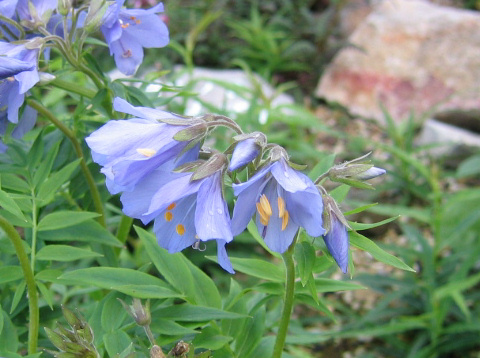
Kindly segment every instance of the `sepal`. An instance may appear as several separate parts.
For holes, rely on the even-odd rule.
[[[208,160],[198,167],[198,168],[191,177],[191,181],[199,180],[208,177],[216,172],[225,168],[227,163],[227,159],[225,155],[221,153],[217,153],[212,155]]]

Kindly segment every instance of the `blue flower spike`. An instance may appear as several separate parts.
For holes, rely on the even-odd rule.
[[[104,35],[110,49],[110,53],[114,56],[115,62],[119,70],[126,75],[133,75],[143,60],[144,53],[142,48],[158,48],[166,46],[169,42],[169,32],[167,27],[157,14],[164,11],[164,5],[160,3],[153,7],[147,10],[141,9],[123,9],[124,0],[117,0],[115,4],[109,6],[103,18],[103,23],[100,29]]]
[[[305,175],[290,167],[287,155],[283,148],[277,146],[271,150],[271,158],[272,162],[259,171],[245,183],[239,184],[233,184],[234,193],[238,198],[234,209],[232,221],[232,231],[234,235],[238,235],[245,229],[253,215],[256,215],[256,223],[258,231],[264,239],[267,246],[273,251],[281,253],[285,252],[292,243],[299,227],[303,227],[310,236],[317,237],[322,235],[326,232],[322,226],[323,202],[321,196],[312,181]]]
[[[347,273],[348,265],[348,261],[349,241],[347,229],[349,227],[348,223],[338,207],[334,199],[325,193],[323,197],[325,208],[324,217],[325,227],[327,231],[323,238],[328,250],[344,274]]]
[[[267,141],[266,137],[263,133],[257,132],[248,134],[244,134],[234,137],[235,142],[235,147],[233,151],[229,166],[229,171],[234,171],[245,166],[257,158],[262,151]]]

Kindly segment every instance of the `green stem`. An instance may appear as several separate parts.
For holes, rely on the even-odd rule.
[[[105,215],[103,205],[97,186],[85,160],[81,146],[73,132],[67,127],[46,108],[38,102],[30,98],[27,101],[29,105],[43,115],[53,123],[71,142],[78,158],[81,159],[80,166],[90,191],[96,212],[100,214],[97,220],[102,226],[106,227]]]
[[[295,273],[295,269],[293,257],[293,249],[295,245],[295,240],[288,250],[282,255],[286,269],[286,278],[284,302],[283,310],[277,335],[272,358],[281,358],[286,338],[294,301]]]
[[[36,353],[37,349],[39,325],[39,314],[38,299],[35,280],[33,273],[30,267],[28,257],[23,246],[21,237],[16,230],[7,220],[0,216],[0,226],[5,232],[10,239],[14,247],[22,269],[27,287],[29,306],[28,353],[32,354]]]
[[[33,274],[35,271],[36,248],[37,238],[37,209],[35,195],[33,188],[31,192],[32,196],[32,224],[33,222],[32,231],[32,237],[31,258],[31,268]]]
[[[86,97],[91,99],[92,98],[96,95],[96,91],[91,90],[83,87],[81,87],[77,84],[59,79],[60,78],[57,78],[47,84],[65,90],[69,92],[75,93],[81,96]]]

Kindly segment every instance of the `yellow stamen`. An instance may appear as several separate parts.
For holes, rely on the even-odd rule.
[[[129,49],[125,51],[122,55],[124,58],[128,58],[132,56],[132,51]]]
[[[130,25],[131,24],[127,23],[125,24],[121,24],[121,27],[124,29],[128,28]]]
[[[278,217],[281,218],[283,217],[286,211],[285,208],[285,202],[283,198],[282,197],[278,197],[278,208],[279,212]]]
[[[173,220],[173,214],[171,212],[167,211],[164,215],[166,221],[169,222],[172,220]]]
[[[139,19],[135,20],[136,25],[137,24],[140,24],[141,22],[141,20],[137,20]]]
[[[178,224],[176,227],[176,232],[181,236],[183,236],[185,233],[185,228],[182,224]]]
[[[289,218],[289,214],[287,210],[286,209],[282,218],[282,230],[283,232],[286,228],[288,224]]]
[[[273,215],[272,214],[272,209],[267,197],[266,197],[264,193],[260,198],[259,202],[263,209],[265,214],[269,216]]]
[[[131,21],[132,20],[136,20],[136,17],[134,16],[130,16]]]
[[[256,203],[257,210],[260,216],[260,221],[264,226],[268,225],[269,220],[270,216],[265,213],[263,208],[260,203]]]
[[[147,157],[152,157],[156,152],[156,150],[148,148],[137,148],[136,150],[138,153],[143,155]]]
[[[170,204],[167,208],[167,210],[173,210],[175,208],[176,204],[174,202]]]

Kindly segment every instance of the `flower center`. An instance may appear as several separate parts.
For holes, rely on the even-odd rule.
[[[156,155],[156,150],[148,148],[137,148],[136,150],[138,153],[147,157],[152,157],[155,153]]]

